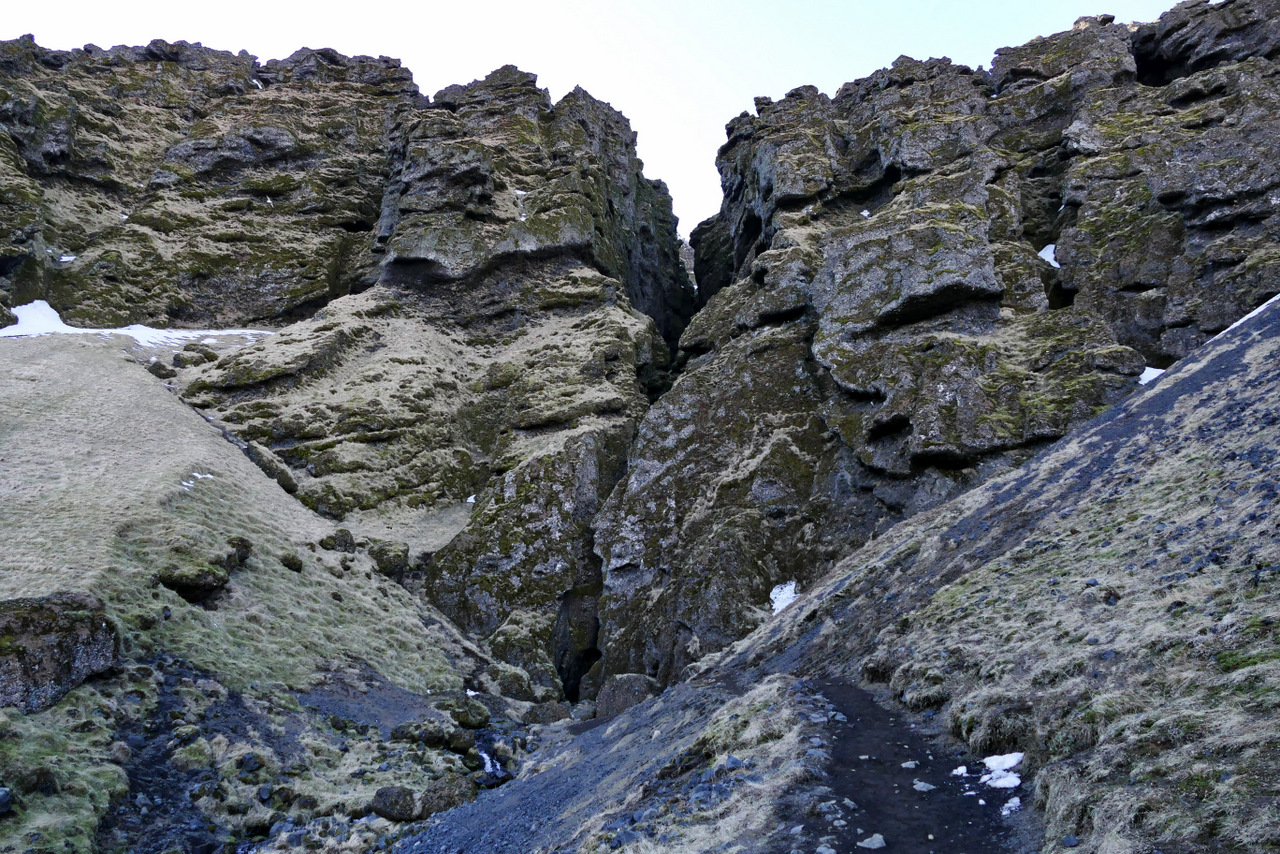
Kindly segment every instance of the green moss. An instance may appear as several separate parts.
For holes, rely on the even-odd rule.
[[[1280,651],[1272,650],[1265,650],[1254,652],[1248,652],[1237,650],[1219,652],[1215,658],[1219,668],[1225,674],[1272,661],[1280,660]]]

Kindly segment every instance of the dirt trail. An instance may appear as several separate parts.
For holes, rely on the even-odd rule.
[[[816,838],[819,854],[855,852],[869,850],[866,844],[878,834],[884,840],[883,851],[905,854],[1021,854],[1040,850],[1037,830],[1028,814],[1018,809],[1003,817],[1000,810],[1014,798],[1030,803],[1029,787],[1025,784],[1013,789],[995,789],[979,783],[979,771],[985,771],[981,759],[945,742],[930,719],[881,707],[869,692],[841,681],[821,680],[813,683],[828,704],[813,707],[813,720],[826,716],[828,736],[812,746],[830,757],[824,766],[829,776],[824,782],[830,793],[820,801],[817,815],[795,816],[796,851],[811,851]],[[961,766],[967,766],[967,777],[951,773]]]

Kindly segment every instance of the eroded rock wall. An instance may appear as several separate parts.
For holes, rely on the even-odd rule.
[[[596,607],[601,581],[589,524],[622,473],[636,423],[666,382],[670,347],[694,308],[666,189],[642,176],[632,133],[622,115],[577,89],[554,105],[532,76],[509,66],[467,86],[454,86],[402,110],[391,127],[391,176],[371,251],[381,256],[378,284],[255,346],[183,375],[186,398],[231,426],[271,471],[285,470],[298,498],[319,513],[356,522],[392,514],[394,533],[375,536],[404,541],[411,551],[402,578],[475,636],[488,637],[506,659],[529,671],[542,697],[576,696],[580,679],[599,657]]]
[[[770,588],[793,579],[805,584],[821,575],[832,559],[916,512],[936,505],[1022,459],[1131,392],[1145,364],[1164,368],[1276,293],[1276,105],[1276,5],[1243,2],[1182,5],[1156,24],[1130,29],[1106,17],[1081,19],[1073,30],[999,52],[990,72],[907,57],[829,97],[808,86],[731,121],[717,160],[726,194],[721,212],[693,233],[703,310],[680,339],[687,366],[673,389],[643,419],[623,482],[596,521],[596,548],[604,563],[603,629],[606,672],[641,672],[669,681],[700,656],[740,636],[768,614]]]
[[[410,75],[396,60],[305,50],[262,67],[246,53],[235,55],[184,43],[153,42],[146,47],[49,51],[25,37],[0,45],[1,128],[0,181],[5,182],[3,290],[12,305],[44,297],[73,324],[230,326],[289,320],[377,278],[370,247],[389,167],[385,128],[397,106],[417,92]]]

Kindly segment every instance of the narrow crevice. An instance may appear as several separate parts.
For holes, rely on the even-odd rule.
[[[914,430],[910,420],[905,414],[893,414],[886,418],[874,420],[867,431],[867,439],[872,442],[898,435],[909,434]]]

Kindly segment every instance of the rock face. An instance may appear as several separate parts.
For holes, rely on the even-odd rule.
[[[553,106],[533,76],[508,67],[467,86],[454,86],[402,109],[390,129],[390,177],[372,251],[381,257],[377,285],[328,306],[313,318],[184,377],[187,399],[216,416],[248,443],[254,460],[309,507],[337,519],[392,513],[428,519],[435,532],[413,538],[398,574],[469,632],[492,639],[505,659],[527,670],[548,699],[577,694],[580,680],[598,657],[596,605],[602,580],[591,546],[591,521],[623,470],[634,427],[664,383],[670,347],[693,309],[691,288],[681,262],[669,198],[662,184],[644,179],[625,118],[578,89]]]
[[[0,708],[14,706],[25,712],[36,712],[51,706],[87,678],[111,668],[116,660],[117,635],[105,616],[103,602],[86,594],[66,593],[37,598],[8,599],[0,603]]]
[[[732,121],[717,160],[726,194],[721,213],[693,231],[700,295],[707,303],[680,340],[689,361],[674,389],[647,413],[630,453],[628,474],[596,521],[595,546],[604,563],[604,672],[641,672],[669,682],[696,658],[744,634],[765,615],[770,588],[793,579],[809,584],[841,554],[905,517],[938,504],[1022,459],[1130,392],[1144,365],[1166,366],[1277,292],[1275,186],[1277,89],[1274,3],[1182,6],[1162,22],[1132,31],[1104,17],[1081,19],[1073,30],[999,52],[990,72],[907,58],[828,97],[807,86]]]
[[[18,303],[44,297],[72,323],[228,326],[283,319],[307,312],[377,276],[369,250],[389,168],[385,129],[395,107],[418,91],[398,61],[306,50],[262,67],[247,54],[234,55],[184,43],[151,42],[147,47],[48,51],[26,37],[0,45],[0,86],[6,93],[0,112],[0,182],[5,188],[3,290]]]

